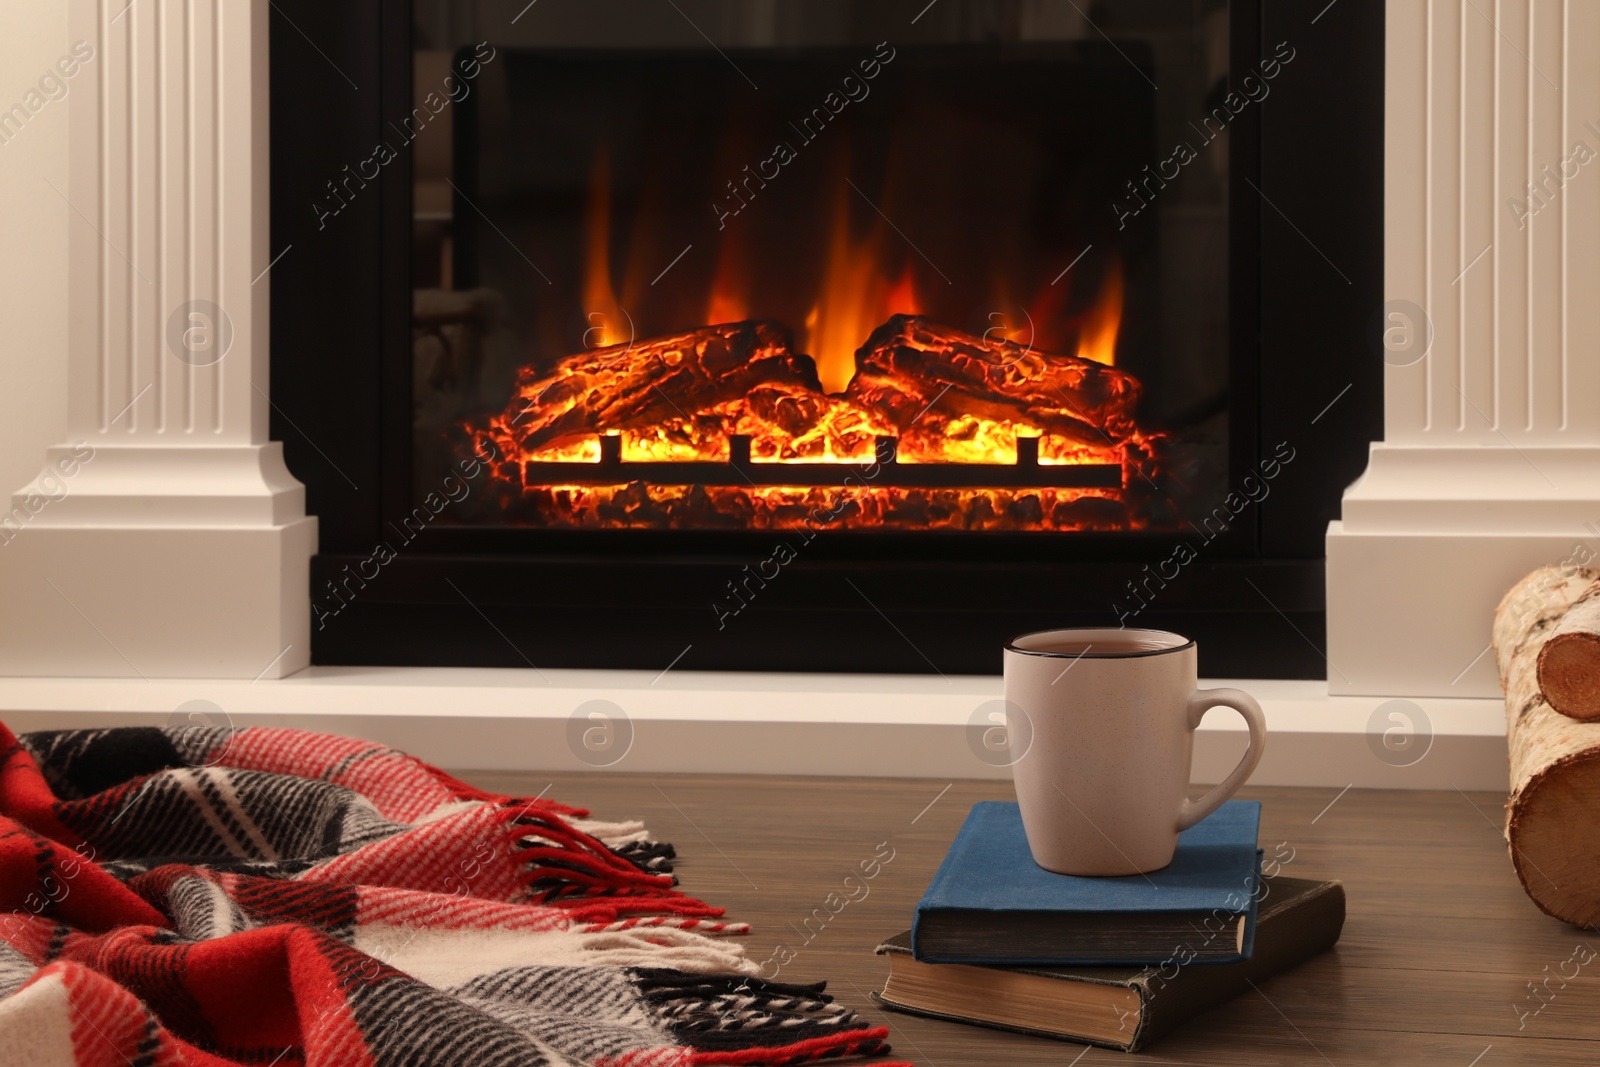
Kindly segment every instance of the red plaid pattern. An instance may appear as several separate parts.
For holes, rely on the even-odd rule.
[[[731,936],[749,929],[675,888],[670,847],[642,838],[636,824],[609,842],[593,835],[620,832],[562,804],[489,795],[403,753],[367,742],[281,729],[137,729],[58,731],[14,737],[0,725],[0,1030],[17,1062],[108,1067],[263,1065],[334,1067],[406,1065],[680,1067],[708,1064],[786,1064],[887,1053],[886,1033],[830,1000],[821,987],[764,983]]]

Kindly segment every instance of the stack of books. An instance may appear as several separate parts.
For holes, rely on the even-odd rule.
[[[1044,871],[1031,858],[1016,803],[985,802],[976,804],[916,910],[913,928],[879,945],[891,968],[879,1002],[894,1010],[1136,1051],[1189,1018],[1334,945],[1346,916],[1343,886],[1338,882],[1262,876],[1258,845],[1259,801],[1231,801],[1182,835],[1171,865],[1148,875],[1106,878],[1077,877]]]

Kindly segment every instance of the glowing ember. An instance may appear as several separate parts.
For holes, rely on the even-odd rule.
[[[787,330],[770,323],[725,324],[569,356],[549,370],[524,369],[514,402],[501,414],[467,429],[507,459],[497,469],[507,511],[557,526],[776,527],[821,510],[833,526],[998,529],[1129,529],[1144,523],[1128,494],[1155,469],[1162,439],[1140,432],[1133,419],[1140,386],[1130,375],[1102,364],[956,331],[920,317],[896,315],[877,328],[853,358],[854,373],[842,393],[825,392],[811,357],[795,352]],[[836,486],[784,485],[782,475],[743,476],[752,484],[674,484],[652,475],[651,465],[690,462],[728,464],[737,457],[736,441],[749,450],[746,472],[781,464],[849,464],[861,474]],[[983,469],[1015,471],[1026,461],[1054,469],[1081,464],[1115,472],[1110,485],[1087,478],[1079,487],[987,486]],[[601,437],[621,437],[614,486],[598,474],[564,485],[553,463],[602,464]],[[950,485],[896,484],[896,465],[960,464]],[[894,461],[874,462],[883,446],[892,449]],[[1036,439],[1025,454],[1018,441]]]

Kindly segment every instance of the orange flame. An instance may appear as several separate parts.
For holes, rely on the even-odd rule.
[[[912,266],[907,263],[899,278],[889,290],[885,300],[885,306],[889,309],[884,318],[896,313],[916,314],[920,313],[920,304],[916,294]],[[867,339],[863,335],[862,342]]]
[[[1012,327],[1006,334],[1006,338],[1037,350],[1049,352],[1065,352],[1073,335],[1071,321],[1065,311],[1070,293],[1070,279],[1061,279],[1054,283],[1044,283],[1026,309],[1027,313],[1023,321],[1013,324],[1009,315],[998,320],[991,316],[991,322],[1004,322]],[[1001,289],[996,306],[1009,309],[1010,305],[1005,289]]]
[[[716,271],[706,312],[705,325],[714,325],[746,321],[750,316],[748,303],[749,277],[746,234],[749,227],[735,226],[724,235],[719,249]]]
[[[918,294],[909,258],[896,277],[891,274],[886,230],[879,220],[861,240],[852,231],[850,198],[842,191],[835,200],[825,265],[810,312],[805,317],[804,350],[813,358],[824,392],[839,393],[847,387],[855,372],[855,353],[877,327],[896,314],[926,314],[929,310]],[[1067,284],[1043,285],[1026,311],[1012,304],[1010,286],[1004,278],[995,278],[998,311],[990,315],[983,335],[1043,351],[1065,351],[1076,332],[1076,357],[1114,366],[1126,291],[1121,261],[1113,261],[1094,303],[1078,316],[1063,316],[1069,290]],[[595,153],[586,208],[586,257],[583,284],[585,321],[584,348],[592,349],[635,341],[635,325],[615,293],[610,252],[612,229],[612,167],[604,146]],[[753,317],[748,227],[731,227],[722,240],[704,312],[704,325],[747,321]],[[629,256],[629,292],[637,263],[638,256]]]
[[[1123,271],[1120,262],[1114,262],[1096,302],[1083,316],[1076,353],[1077,357],[1107,365],[1114,365],[1116,346],[1123,309],[1124,287]]]
[[[830,394],[843,391],[855,371],[855,352],[875,328],[896,313],[917,314],[921,312],[909,263],[897,281],[890,283],[880,265],[883,233],[880,223],[863,241],[857,242],[851,232],[848,199],[841,193],[836,200],[828,257],[818,297],[806,319],[806,351],[813,357],[823,389]]]
[[[611,169],[609,155],[603,145],[597,152],[590,187],[586,215],[587,250],[583,297],[585,319],[589,328],[584,335],[585,347],[592,349],[626,342],[630,339],[626,319],[612,287],[610,261],[611,191]]]

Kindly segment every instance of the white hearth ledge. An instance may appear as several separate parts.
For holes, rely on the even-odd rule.
[[[634,736],[625,756],[604,770],[637,773],[701,772],[947,778],[1005,778],[1010,771],[982,762],[968,745],[973,711],[1002,694],[1000,677],[789,674],[420,668],[308,668],[284,679],[249,681],[0,677],[0,719],[16,731],[85,726],[182,724],[192,720],[175,710],[193,700],[209,701],[222,711],[193,721],[298,727],[360,736],[390,744],[450,769],[525,772],[600,769],[580,760],[570,742],[573,712],[592,701],[610,701],[626,715]],[[1380,758],[1374,746],[1397,723],[1381,713],[1372,727],[1381,698],[1329,696],[1323,681],[1215,680],[1202,686],[1237,686],[1256,695],[1266,711],[1270,732],[1266,753],[1252,780],[1255,784],[1367,788],[1504,790],[1508,782],[1503,703],[1493,699],[1417,699],[1431,725],[1432,743],[1421,760],[1402,768]],[[1203,783],[1222,779],[1244,749],[1245,729],[1237,715],[1220,708],[1208,715],[1197,737],[1194,779]]]

